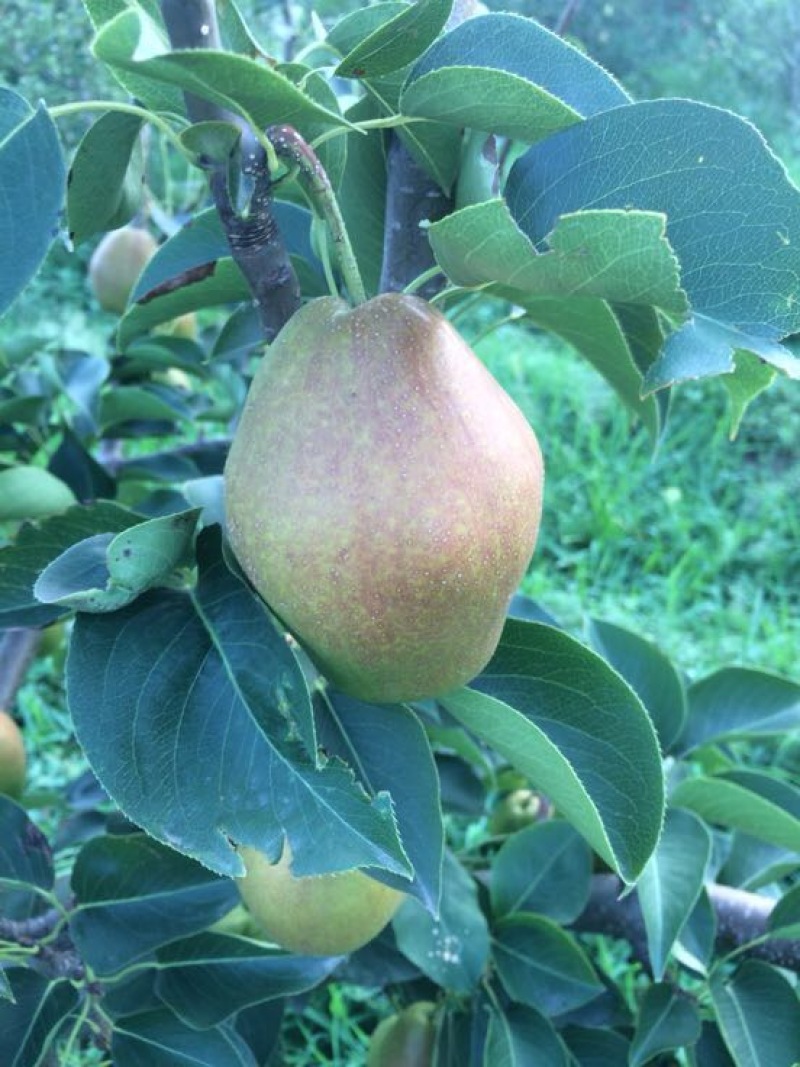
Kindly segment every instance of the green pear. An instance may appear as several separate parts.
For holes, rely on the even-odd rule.
[[[24,792],[26,773],[26,756],[22,734],[16,722],[7,712],[0,710],[0,794],[5,794],[18,800]]]
[[[543,465],[537,440],[524,416],[442,314],[418,298],[389,292],[354,308],[331,296],[306,304],[284,327],[257,369],[228,458],[225,473],[226,518],[230,543],[245,573],[272,610],[303,643],[322,672],[345,693],[370,702],[398,702],[432,697],[462,685],[481,672],[497,646],[509,603],[534,550],[541,512]]]
[[[287,842],[279,861],[273,864],[263,853],[248,847],[239,848],[247,873],[238,882],[240,894],[249,911],[268,939],[288,950],[299,954],[329,956],[343,955],[356,950],[374,938],[388,923],[406,896],[403,892],[383,884],[358,869],[317,876],[295,877],[291,870],[292,854]]]
[[[367,1067],[430,1067],[433,1060],[433,1052],[436,1030],[434,1018],[436,1007],[432,1002],[419,1001],[380,1022],[371,1037],[368,1054]]]
[[[89,279],[92,290],[101,307],[105,310],[121,316],[126,309],[131,292],[145,266],[156,251],[158,244],[154,236],[147,230],[129,225],[106,233],[93,252],[89,266]]]

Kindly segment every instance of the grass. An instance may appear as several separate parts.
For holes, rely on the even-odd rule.
[[[796,675],[800,625],[800,468],[793,459],[793,443],[800,431],[800,396],[796,384],[780,379],[751,406],[736,439],[730,441],[726,394],[719,382],[689,384],[676,390],[667,429],[657,449],[641,427],[634,425],[609,387],[590,367],[557,340],[510,325],[481,341],[478,351],[528,415],[538,432],[546,463],[545,506],[539,545],[523,588],[569,627],[579,631],[586,616],[600,617],[634,629],[655,641],[683,670],[696,675],[733,662]]]

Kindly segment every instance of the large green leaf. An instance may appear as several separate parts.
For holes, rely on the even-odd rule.
[[[782,938],[800,938],[800,882],[788,890],[776,904],[771,913],[768,922],[768,927],[771,936]]]
[[[661,1053],[692,1045],[700,1038],[701,1022],[698,1010],[694,1003],[684,996],[680,996],[671,986],[665,983],[657,983],[647,989],[641,1001],[636,1030],[631,1045],[629,1057],[629,1067],[642,1067]]]
[[[166,945],[158,952],[159,971],[155,988],[162,1001],[190,1026],[203,1029],[219,1024],[244,1007],[278,998],[297,995],[321,983],[341,961],[338,957],[311,957],[291,955],[246,938],[207,932]]]
[[[533,781],[626,882],[635,882],[655,847],[661,828],[664,800],[661,762],[655,730],[635,693],[604,660],[564,632],[542,624],[509,619],[498,648],[484,672],[469,687],[446,695],[441,701],[454,716]]]
[[[682,730],[686,716],[686,696],[682,679],[671,660],[655,645],[636,633],[603,620],[591,619],[589,625],[589,637],[594,648],[624,677],[641,699],[657,730],[663,751],[668,751]]]
[[[209,1029],[198,1030],[185,1024],[169,1011],[165,1009],[133,1015],[115,1021],[111,1050],[115,1067],[174,1067],[185,1064],[189,1067],[258,1067],[253,1054],[244,1040],[235,1030],[225,1025]]]
[[[125,113],[109,112],[98,118],[81,140],[70,167],[67,194],[67,216],[70,235],[74,243],[78,244],[97,233],[124,226],[138,210],[143,188],[143,175],[141,151],[136,151],[143,122],[140,117]]]
[[[332,126],[349,125],[341,115],[318,104],[270,66],[233,53],[204,49],[168,52],[162,39],[149,32],[145,19],[139,11],[130,8],[105,25],[95,38],[93,49],[97,57],[116,69],[136,74],[151,82],[173,86],[207,100],[240,116],[254,129],[261,130],[273,124],[290,124],[303,131],[305,122],[324,121]]]
[[[199,578],[194,589],[150,591],[122,610],[108,615],[79,615],[73,632],[67,666],[68,701],[79,740],[97,776],[122,810],[154,837],[222,874],[241,875],[245,869],[231,842],[250,845],[277,859],[285,834],[290,841],[297,875],[324,873],[355,867],[378,866],[404,875],[409,871],[386,794],[371,799],[336,760],[319,767],[310,701],[301,667],[260,601],[227,567],[221,555],[218,526],[205,529],[198,539]],[[391,716],[391,708],[375,712]]]
[[[66,171],[61,147],[54,124],[43,105],[35,109],[12,90],[0,87],[0,316],[6,310],[37,272],[57,232],[65,191]]]
[[[393,72],[405,67],[423,53],[436,38],[445,25],[453,5],[452,0],[419,0],[395,15],[359,43],[340,63],[334,74],[342,77],[369,78]]]
[[[52,1062],[53,1042],[78,1004],[79,998],[78,989],[68,980],[54,981],[30,969],[14,968],[5,973],[9,976],[15,1002],[0,998],[0,1061],[6,1067],[37,1067],[41,1064]]]
[[[492,911],[497,918],[520,911],[537,912],[566,924],[575,920],[585,907],[589,894],[592,862],[590,851],[583,840],[567,822],[552,820],[533,825],[511,835],[498,852],[492,865],[490,887]]]
[[[575,1057],[579,1067],[629,1067],[629,1044],[622,1036],[609,1030],[599,1030],[569,1026],[562,1033],[565,1042]]]
[[[752,126],[727,111],[690,101],[670,100],[635,103],[598,114],[533,146],[513,166],[505,189],[511,213],[520,227],[540,251],[560,216],[591,208],[664,212],[667,219],[666,236],[680,263],[682,284],[696,316],[668,340],[661,359],[650,369],[646,383],[651,390],[685,378],[734,371],[734,352],[747,349],[792,376],[800,375],[800,362],[777,343],[780,337],[800,329],[800,307],[794,294],[800,265],[800,193]]]
[[[437,771],[425,730],[411,710],[403,706],[392,706],[389,714],[373,705],[350,698],[330,689],[317,700],[317,723],[319,742],[329,754],[338,756],[354,769],[359,780],[372,795],[384,792],[391,794],[394,814],[404,849],[414,869],[414,881],[388,876],[389,883],[417,897],[431,913],[438,913],[441,892],[444,834]]]
[[[143,834],[133,834],[117,837],[101,836],[88,842],[79,854],[72,873],[71,885],[78,905],[70,920],[70,932],[84,959],[98,975],[108,976],[150,956],[159,946],[203,929],[230,910],[239,899],[234,884]]]
[[[713,777],[702,776],[686,779],[677,786],[670,798],[672,806],[688,808],[709,822],[737,829],[777,846],[800,852],[800,789],[767,774],[751,771],[733,771]]]
[[[476,987],[488,962],[490,945],[487,923],[478,902],[476,883],[453,855],[446,851],[443,864],[441,908],[437,917],[432,916],[419,901],[411,898],[403,903],[393,921],[398,947],[430,979],[446,989],[456,993],[469,993]]]
[[[700,820],[687,811],[668,810],[664,829],[657,848],[644,870],[637,886],[637,891],[647,934],[648,949],[653,973],[657,981],[662,978],[673,946],[696,904],[701,893],[707,865],[711,856],[712,842],[710,833]]]
[[[694,683],[688,690],[688,710],[686,726],[678,744],[683,752],[689,752],[701,745],[735,737],[783,735],[800,729],[800,685],[788,679],[762,671],[731,666],[718,671]]]
[[[500,980],[512,1000],[538,1009],[547,1015],[556,1015],[578,1008],[602,994],[603,988],[583,950],[572,936],[550,919],[527,913],[516,913],[501,920],[493,931],[494,958]]]
[[[503,199],[493,199],[452,213],[430,227],[430,240],[438,261],[453,282],[463,287],[499,287],[499,293],[516,303],[524,303],[525,296],[597,296],[618,303],[640,303],[680,314],[686,309],[686,299],[680,287],[678,263],[665,238],[665,217],[660,213],[610,210],[581,212],[560,217],[548,239],[548,251],[539,254],[514,221]]]
[[[531,142],[579,121],[581,117],[630,102],[629,96],[609,74],[582,52],[532,20],[515,15],[500,13],[481,16],[463,22],[432,45],[410,72],[400,101],[403,113],[501,134]]]
[[[747,960],[728,982],[719,972],[711,979],[710,988],[714,1012],[726,1046],[737,1067],[795,1067],[800,1053],[800,1006],[797,993],[779,971],[760,961]]]
[[[533,1008],[516,1003],[502,1009],[495,1007],[490,1010],[489,1023],[483,1057],[483,1067],[530,1067],[534,1064],[538,1067],[570,1067],[570,1056],[560,1037],[548,1019]]]
[[[386,154],[382,130],[372,130],[362,134],[348,134],[348,149],[346,167],[338,196],[339,202],[366,290],[369,295],[376,295],[379,288],[383,256],[384,230],[386,198]],[[365,97],[347,111],[347,116],[353,123],[377,117],[380,111],[371,98]]]

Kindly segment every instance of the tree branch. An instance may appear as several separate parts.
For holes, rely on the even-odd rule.
[[[585,909],[572,926],[577,932],[600,933],[624,939],[630,944],[635,957],[649,968],[650,964],[645,926],[636,894],[620,897],[623,890],[621,881],[614,874],[598,874],[593,876],[590,897]],[[735,949],[766,935],[768,920],[775,902],[757,894],[719,884],[708,884],[706,889],[717,920],[717,945],[723,949]],[[745,949],[743,955],[760,959],[800,973],[800,939],[775,939]]]
[[[242,131],[239,159],[240,172],[253,179],[253,191],[246,209],[241,213],[234,202],[229,184],[229,161],[208,161],[211,191],[234,260],[242,272],[253,294],[267,339],[271,341],[300,305],[300,288],[272,210],[272,181],[265,152],[252,131],[236,116],[218,105],[190,93],[184,93],[188,116],[193,123],[213,120],[232,123]],[[173,49],[222,48],[213,0],[161,0],[161,10]]]
[[[27,669],[35,654],[41,638],[41,633],[38,629],[10,629],[0,636],[0,709],[9,710],[21,685]]]

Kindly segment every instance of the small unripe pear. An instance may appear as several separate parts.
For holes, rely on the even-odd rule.
[[[265,855],[254,849],[242,846],[239,851],[248,872],[238,882],[239,891],[246,906],[268,939],[288,950],[299,954],[329,956],[343,955],[354,951],[372,940],[389,922],[405,898],[405,894],[370,877],[360,870],[351,870],[317,876],[295,877],[291,870],[292,855],[287,842],[279,861],[272,864]]]
[[[465,684],[485,666],[497,646],[509,604],[534,550],[541,512],[543,465],[537,440],[524,416],[446,319],[426,302],[410,296],[389,292],[353,309],[334,297],[307,303],[285,326],[257,368],[225,469],[226,520],[231,544],[244,572],[270,607],[304,645],[323,673],[343,691],[368,702],[399,702],[435,696]]]
[[[436,1007],[433,1003],[420,1001],[381,1021],[373,1033],[370,1042],[367,1063],[367,1067],[431,1067],[436,1030],[434,1019]]]
[[[157,249],[158,244],[154,236],[147,230],[132,226],[125,226],[105,234],[93,252],[89,266],[89,279],[92,290],[101,307],[105,310],[118,315],[124,314],[131,292],[142,271]]]
[[[24,792],[26,772],[26,756],[22,734],[16,722],[7,712],[0,710],[0,794],[4,794],[18,800]]]

